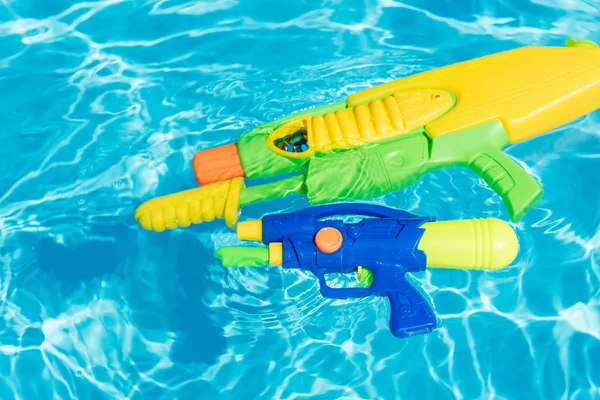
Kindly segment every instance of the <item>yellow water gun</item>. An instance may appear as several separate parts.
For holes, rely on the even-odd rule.
[[[351,95],[344,101],[308,110],[256,128],[242,135],[238,142],[198,152],[194,158],[194,171],[201,187],[149,200],[136,210],[135,217],[143,228],[160,231],[223,217],[229,226],[235,226],[241,206],[294,194],[306,195],[311,205],[372,198],[405,188],[431,170],[462,165],[474,171],[502,198],[512,220],[517,221],[541,199],[543,191],[539,183],[501,150],[506,146],[523,141],[549,131],[600,108],[600,50],[594,42],[569,39],[566,47],[522,47],[413,75]],[[279,177],[283,177],[270,183],[245,187],[244,179]]]

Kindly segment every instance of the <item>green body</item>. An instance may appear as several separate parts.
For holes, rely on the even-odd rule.
[[[470,168],[484,179],[487,184],[503,199],[512,221],[518,220],[541,198],[543,191],[538,182],[501,151],[509,142],[501,121],[494,121],[457,132],[431,138],[424,127],[396,137],[351,148],[315,154],[312,158],[302,159],[287,158],[271,151],[266,144],[267,136],[290,117],[255,129],[243,135],[238,144],[241,161],[247,178],[266,178],[292,173],[296,174],[270,183],[247,188],[242,191],[240,202],[242,206],[256,202],[278,198],[294,193],[306,195],[311,205],[340,201],[373,198],[408,187],[426,173],[438,169],[457,166]],[[316,115],[338,110],[345,107],[344,102],[307,111],[302,115]],[[296,113],[293,118],[302,116]]]

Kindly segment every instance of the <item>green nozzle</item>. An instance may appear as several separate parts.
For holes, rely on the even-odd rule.
[[[269,251],[267,247],[222,247],[215,252],[215,256],[222,260],[223,267],[258,267],[270,264],[269,263]]]
[[[565,41],[566,46],[569,47],[573,47],[594,48],[600,47],[595,42],[588,40],[579,40],[572,38],[570,38]]]

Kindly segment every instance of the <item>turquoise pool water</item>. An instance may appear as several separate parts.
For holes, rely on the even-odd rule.
[[[301,399],[591,399],[600,397],[600,178],[600,114],[594,113],[554,132],[508,148],[544,186],[546,193],[539,205],[515,225],[523,248],[513,267],[493,274],[437,270],[414,276],[433,299],[445,326],[430,335],[401,340],[389,334],[387,301],[379,297],[350,302],[321,299],[315,279],[307,273],[264,269],[226,270],[211,256],[216,247],[235,243],[234,234],[220,222],[156,235],[140,229],[132,218],[135,207],[150,197],[195,186],[190,159],[198,149],[231,142],[242,132],[295,111],[336,101],[358,90],[416,72],[523,45],[560,45],[570,36],[600,41],[600,2],[541,0],[468,1],[330,0],[317,1],[209,0],[85,1],[3,0],[0,7],[0,243],[0,399]],[[407,190],[378,200],[394,206],[441,219],[490,216],[508,219],[501,201],[473,172],[457,169],[432,173]],[[270,211],[267,205],[247,208],[244,218],[256,218]],[[305,204],[292,198],[277,205],[291,211]]]

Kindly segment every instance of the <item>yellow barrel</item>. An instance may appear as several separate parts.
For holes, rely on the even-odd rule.
[[[494,218],[455,220],[436,222],[429,222],[422,225],[425,232],[419,244],[418,248],[426,253],[427,259],[427,267],[434,268],[457,268],[464,269],[497,270],[510,265],[516,257],[519,249],[518,239],[515,232],[507,222]]]

